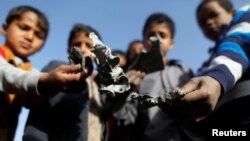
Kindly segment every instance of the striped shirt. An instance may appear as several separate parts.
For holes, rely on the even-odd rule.
[[[203,68],[199,75],[204,76],[210,76],[217,80],[221,84],[223,88],[224,92],[227,92],[238,80],[242,78],[243,75],[249,75],[250,73],[247,74],[249,67],[250,45],[250,6],[248,5],[238,10],[234,17],[225,34],[221,35],[224,36],[218,42],[211,57],[208,65],[204,68]]]

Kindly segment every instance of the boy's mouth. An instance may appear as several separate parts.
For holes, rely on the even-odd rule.
[[[27,43],[21,42],[21,47],[25,49],[26,49],[26,50],[31,48],[31,44]]]
[[[215,32],[218,32],[219,30],[220,29],[216,26],[212,26],[208,28],[209,32],[213,32],[211,33]]]
[[[218,33],[219,31],[219,29],[215,27],[210,27],[212,28],[208,28],[207,33],[209,33],[211,35],[212,34],[213,35]]]

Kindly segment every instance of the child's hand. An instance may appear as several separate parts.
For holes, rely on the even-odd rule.
[[[145,75],[145,73],[140,71],[132,70],[130,70],[125,73],[125,74],[129,80],[130,84],[134,86],[135,87],[139,86],[139,85],[142,81]]]
[[[78,92],[82,90],[85,86],[85,78],[90,75],[89,70],[87,69],[82,70],[84,71],[78,71],[81,69],[81,65],[79,64],[77,65],[62,65],[60,66],[48,73],[43,73],[40,78],[38,84],[38,90],[41,95],[54,94],[58,93],[59,91],[68,92]]]
[[[211,77],[207,76],[203,76],[201,77],[197,77],[192,79],[181,88],[180,90],[186,94],[181,100],[181,104],[183,104],[183,105],[188,117],[192,120],[198,122],[202,120],[211,113],[214,109],[220,96],[221,92],[221,86],[219,82]]]

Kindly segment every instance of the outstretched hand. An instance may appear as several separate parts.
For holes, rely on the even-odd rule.
[[[129,80],[130,84],[134,87],[137,88],[142,81],[145,75],[145,73],[141,71],[131,70],[130,70],[125,73],[125,74]]]
[[[185,110],[188,117],[192,120],[198,122],[206,118],[214,109],[217,103],[221,93],[221,86],[219,82],[213,78],[208,76],[203,76],[201,77],[197,77],[192,79],[179,89],[186,94],[180,101]]]
[[[62,65],[58,67],[50,72],[46,73],[43,73],[39,79],[38,86],[38,90],[41,95],[46,94],[55,94],[59,92],[59,91],[68,92],[77,92],[81,91],[85,87],[84,82],[85,82],[85,78],[89,76],[91,74],[91,70],[85,69],[83,71],[79,71],[81,70],[81,65],[79,64],[77,65]]]

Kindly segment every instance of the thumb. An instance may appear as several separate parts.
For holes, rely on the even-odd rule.
[[[179,88],[182,93],[188,94],[194,91],[199,87],[200,83],[200,82],[199,78],[193,78],[190,80],[185,84]]]

